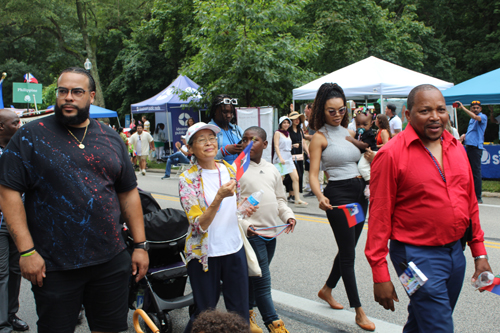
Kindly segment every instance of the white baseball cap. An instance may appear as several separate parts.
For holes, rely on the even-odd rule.
[[[189,143],[191,139],[198,131],[206,129],[212,130],[215,134],[218,134],[221,130],[219,127],[211,124],[207,124],[203,122],[199,122],[188,128],[188,129],[185,136],[186,141],[189,145]]]
[[[181,139],[186,139],[186,135],[181,135]]]
[[[291,121],[290,118],[286,117],[288,116],[283,116],[279,118],[279,125],[281,125],[281,124],[284,120],[288,120],[291,125]]]

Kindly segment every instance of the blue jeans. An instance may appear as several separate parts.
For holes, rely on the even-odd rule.
[[[253,236],[248,239],[257,257],[262,273],[262,277],[249,277],[249,308],[252,309],[257,306],[262,317],[266,327],[274,321],[279,320],[271,295],[271,277],[269,267],[275,252],[276,246],[276,238],[268,242],[257,236]]]
[[[390,256],[398,275],[402,274],[400,263],[413,261],[418,268],[426,275],[428,281],[410,297],[410,302],[408,306],[408,319],[403,329],[403,333],[420,333],[424,332],[443,333],[449,333],[454,332],[452,314],[460,293],[464,280],[466,260],[459,240],[452,248],[417,246],[409,245],[391,239],[390,246]]]
[[[187,156],[186,156],[181,152],[179,151],[169,156],[166,163],[165,176],[169,177],[171,172],[171,168],[172,164],[182,163],[187,164],[191,163],[190,162]]]

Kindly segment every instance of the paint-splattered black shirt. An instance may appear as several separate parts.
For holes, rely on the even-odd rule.
[[[53,115],[22,126],[11,139],[0,159],[0,184],[25,194],[25,206],[29,229],[37,251],[45,260],[47,271],[67,270],[90,266],[109,261],[126,247],[120,234],[120,207],[117,193],[128,192],[137,186],[136,177],[126,149],[119,135],[110,128],[91,119],[83,143],[86,149],[79,149],[79,144],[71,135],[66,127],[59,123]],[[84,136],[85,128],[69,128],[79,141]]]

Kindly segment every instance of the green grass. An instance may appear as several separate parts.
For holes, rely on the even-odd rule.
[[[153,169],[160,169],[165,170],[166,166],[166,162],[157,163],[156,161],[149,161],[148,159],[148,168]]]
[[[482,183],[482,189],[483,191],[492,192],[500,192],[500,181],[492,180],[483,180]]]

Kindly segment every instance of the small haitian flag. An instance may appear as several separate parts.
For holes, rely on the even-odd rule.
[[[243,175],[246,170],[247,170],[250,163],[250,151],[253,145],[254,141],[252,140],[249,145],[245,148],[235,160],[234,162],[236,167],[236,180],[239,181]]]
[[[479,289],[489,291],[495,294],[500,295],[500,275],[496,275],[494,279],[492,284],[488,286]]]
[[[343,210],[347,220],[349,227],[352,227],[359,223],[363,222],[366,219],[359,203],[350,203],[352,204],[343,205],[336,207]]]

